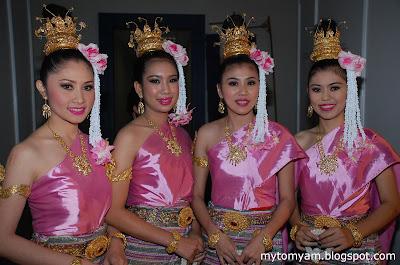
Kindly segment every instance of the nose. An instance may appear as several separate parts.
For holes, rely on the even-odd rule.
[[[239,95],[247,95],[248,93],[247,88],[247,84],[239,84]]]
[[[166,82],[162,82],[161,85],[161,94],[169,94],[171,91],[170,85],[171,85],[167,80]]]
[[[322,96],[322,100],[330,100],[331,98],[330,94],[330,90],[328,89],[323,89]]]
[[[81,89],[75,89],[74,92],[74,97],[73,102],[79,104],[80,104],[84,103],[85,99],[84,101],[83,90]]]

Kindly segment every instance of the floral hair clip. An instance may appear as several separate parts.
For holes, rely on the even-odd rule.
[[[273,73],[274,64],[274,60],[273,59],[269,54],[268,52],[262,51],[258,49],[253,45],[251,49],[250,50],[250,58],[262,69],[265,74]]]
[[[107,60],[108,56],[105,54],[101,54],[100,55],[98,46],[95,44],[91,43],[87,46],[81,43],[78,44],[78,49],[92,65],[97,70],[98,74],[103,74],[107,67]]]
[[[186,102],[186,96],[185,79],[183,70],[183,66],[186,66],[189,60],[186,50],[184,47],[169,40],[163,42],[162,46],[165,52],[166,52],[172,56],[176,62],[179,74],[179,96],[177,104],[175,113],[169,114],[170,122],[176,126],[188,124],[192,119],[191,115],[194,109],[189,111],[188,107],[190,104],[185,108]]]

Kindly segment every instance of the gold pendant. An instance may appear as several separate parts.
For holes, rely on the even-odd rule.
[[[174,141],[172,140],[168,140],[168,143],[167,148],[177,157],[179,157],[182,152],[181,146]]]
[[[338,168],[337,155],[329,155],[325,157],[323,157],[317,164],[317,166],[320,170],[322,175],[324,173],[330,176],[332,176],[335,172],[336,168]]]
[[[229,159],[231,164],[236,166],[238,164],[242,161],[246,160],[247,156],[247,153],[245,149],[240,147],[239,145],[233,145],[233,146],[229,148],[229,153],[227,158]]]
[[[86,176],[90,173],[92,172],[92,167],[90,163],[82,156],[75,156],[73,159],[73,166],[77,168],[79,172]]]

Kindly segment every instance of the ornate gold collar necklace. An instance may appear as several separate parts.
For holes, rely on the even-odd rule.
[[[253,130],[254,126],[253,122],[250,123],[248,128],[246,132],[246,138],[245,142],[241,145],[240,144],[234,145],[232,143],[231,135],[229,125],[229,120],[227,116],[225,124],[225,135],[227,138],[227,142],[229,150],[229,153],[227,159],[231,164],[236,166],[236,165],[245,160],[246,160],[247,156],[247,152],[245,149],[248,145],[250,135]]]
[[[77,168],[79,172],[86,176],[90,173],[92,172],[92,167],[88,160],[87,153],[85,146],[85,143],[82,135],[80,131],[78,130],[80,141],[82,153],[82,156],[76,156],[67,145],[63,139],[55,132],[52,130],[48,122],[47,121],[47,125],[50,130],[55,138],[67,152],[69,154],[73,161],[73,166]]]
[[[173,154],[177,157],[179,157],[182,152],[182,149],[178,142],[174,129],[170,122],[168,122],[171,130],[171,133],[173,137],[173,139],[169,139],[155,124],[153,121],[151,121],[145,117],[148,122],[150,126],[152,126],[162,139],[167,143],[167,147],[171,152]]]
[[[321,159],[318,163],[317,161],[317,166],[320,170],[322,174],[326,174],[330,176],[332,176],[335,172],[336,168],[338,168],[338,163],[337,161],[339,152],[342,150],[343,144],[343,134],[342,134],[333,154],[331,155],[326,156],[324,150],[321,139],[320,130],[319,125],[317,129],[317,134],[316,138],[317,142],[318,152]]]

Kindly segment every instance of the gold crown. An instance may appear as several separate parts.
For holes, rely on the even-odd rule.
[[[245,20],[241,26],[234,25],[234,28],[224,29],[215,25],[212,26],[212,29],[216,30],[216,31],[220,36],[220,40],[224,43],[223,47],[223,51],[224,59],[234,55],[243,54],[250,56],[250,51],[252,44],[249,40],[250,37],[254,37],[254,34],[250,32],[247,28],[250,22],[254,20],[252,16],[247,25],[245,25]],[[232,18],[228,15],[227,18],[230,18],[233,23]],[[247,14],[243,14],[245,19],[246,15]],[[215,44],[220,45],[220,42]]]
[[[62,49],[77,49],[81,35],[76,35],[76,32],[81,30],[81,29],[86,27],[86,23],[80,22],[79,24],[81,28],[77,31],[75,22],[73,21],[77,19],[69,16],[68,17],[68,13],[74,9],[72,8],[68,11],[64,18],[55,15],[48,10],[44,4],[43,7],[54,17],[50,19],[48,18],[42,18],[36,17],[36,20],[40,20],[41,23],[43,19],[47,21],[39,28],[40,29],[35,30],[35,35],[41,39],[42,37],[46,37],[47,39],[43,52],[47,55],[57,50]],[[44,36],[42,34],[43,32]]]
[[[313,37],[314,39],[314,49],[311,55],[310,54],[310,59],[315,62],[325,59],[338,59],[338,55],[341,50],[340,41],[340,32],[336,26],[336,33],[329,27],[325,33],[323,29],[317,29]]]
[[[150,51],[163,50],[162,44],[163,42],[161,35],[170,32],[168,27],[160,27],[164,29],[164,33],[158,25],[157,20],[158,19],[162,20],[162,18],[158,17],[155,19],[153,32],[150,27],[147,23],[146,19],[138,17],[139,22],[140,21],[144,20],[146,23],[143,28],[143,31],[139,29],[138,25],[134,22],[127,22],[126,24],[127,26],[132,23],[136,25],[136,31],[131,31],[129,44],[127,45],[131,48],[135,47],[134,40],[135,40],[137,44],[136,53],[137,57],[141,56],[145,53]]]

